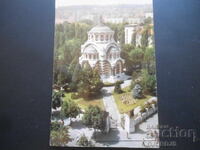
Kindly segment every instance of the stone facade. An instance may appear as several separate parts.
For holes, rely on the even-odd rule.
[[[93,69],[97,69],[103,81],[105,79],[114,78],[123,75],[124,61],[120,56],[121,51],[120,46],[116,42],[114,39],[114,31],[113,31],[108,27],[101,23],[91,29],[88,33],[88,39],[81,47],[81,55],[79,58],[79,63],[83,68],[85,64],[89,64]]]

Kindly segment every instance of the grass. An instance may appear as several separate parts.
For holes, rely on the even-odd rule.
[[[98,106],[103,110],[105,110],[104,105],[102,99],[103,98],[99,98],[88,100],[86,100],[82,98],[77,98],[79,99],[72,99],[73,100],[77,103],[80,108],[85,110],[90,105],[94,106]],[[65,93],[65,95],[64,100],[71,99],[71,95],[73,93]]]
[[[115,83],[105,82],[104,83],[104,87],[116,86],[115,85]],[[117,81],[121,84],[125,82],[123,81]]]
[[[113,94],[115,101],[117,105],[118,109],[120,113],[127,113],[135,108],[139,106],[143,106],[146,101],[153,96],[145,95],[145,98],[141,99],[136,99],[132,98],[132,94],[130,90],[129,92],[129,87],[127,87],[123,89],[124,92],[120,94],[114,93]],[[124,95],[131,95],[129,96],[133,99],[131,100],[135,100],[137,102],[134,104],[124,104],[121,99],[122,96],[126,96]]]

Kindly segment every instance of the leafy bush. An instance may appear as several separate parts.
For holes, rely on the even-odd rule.
[[[143,98],[143,94],[142,90],[143,90],[140,84],[136,84],[132,91],[133,98],[138,99],[139,99]]]
[[[118,81],[115,83],[114,92],[119,94],[123,92],[121,88],[121,84],[120,81]]]
[[[78,139],[77,144],[80,146],[85,147],[89,147],[93,146],[92,142],[88,140],[86,136],[84,135],[83,135]]]
[[[76,103],[70,99],[66,100],[68,101],[64,101],[64,104],[63,102],[61,112],[63,116],[69,118],[67,117],[71,118],[75,118],[80,112],[80,109]]]
[[[60,129],[56,130],[52,130],[50,136],[50,145],[53,146],[66,146],[66,145],[71,139],[69,138],[68,129],[67,127],[62,126]]]
[[[56,109],[61,106],[62,102],[63,92],[59,92],[53,91],[52,98],[52,108],[55,109]]]
[[[145,91],[151,93],[153,96],[155,94],[156,88],[156,80],[155,75],[153,75],[149,74],[147,70],[145,69],[143,69],[142,72],[142,77],[141,84]]]
[[[90,126],[91,126],[96,129],[104,130],[106,123],[106,112],[101,110],[98,106],[94,106],[90,105],[86,111],[83,116],[83,119],[82,120],[85,125]]]
[[[51,121],[51,132],[52,130],[57,131],[61,128],[62,125],[63,124],[57,121],[53,121],[52,123]]]
[[[144,106],[142,106],[140,112],[142,113],[146,112],[146,110]]]
[[[78,99],[79,97],[78,93],[72,93],[71,96],[72,99]]]
[[[102,92],[100,91],[103,86],[103,82],[101,81],[100,76],[97,70],[93,70],[89,67],[85,67],[81,73],[80,78],[80,80],[78,86],[78,94],[81,98],[82,97],[86,99],[89,99],[99,95]]]
[[[104,84],[104,88],[105,87],[115,86],[116,83],[105,82]],[[125,82],[122,80],[118,81],[117,82],[121,84]]]

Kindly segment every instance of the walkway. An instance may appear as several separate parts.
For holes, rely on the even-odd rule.
[[[109,116],[112,117],[113,120],[117,121],[117,123],[120,123],[120,114],[119,112],[113,96],[112,97],[112,93],[114,90],[114,86],[110,87],[103,87],[102,89],[103,97],[103,101],[105,108],[106,111],[109,112]],[[126,82],[125,80],[123,84],[121,84],[122,89],[123,88],[129,86],[131,82],[131,80],[126,80]]]

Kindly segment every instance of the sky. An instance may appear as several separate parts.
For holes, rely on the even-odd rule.
[[[152,4],[152,0],[56,0],[56,8],[59,7],[67,6],[76,5],[109,5],[124,4]]]

